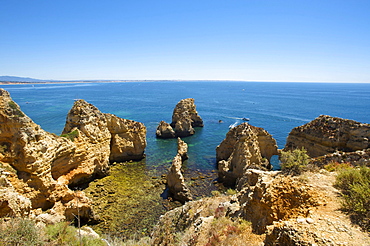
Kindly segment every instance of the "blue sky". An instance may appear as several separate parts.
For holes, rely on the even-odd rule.
[[[291,1],[267,0],[192,0],[182,1],[170,0],[148,1],[108,0],[102,1],[86,0],[0,0],[0,75],[24,76],[42,79],[68,80],[87,79],[156,79],[277,81],[348,82],[370,82],[370,1],[295,0]]]

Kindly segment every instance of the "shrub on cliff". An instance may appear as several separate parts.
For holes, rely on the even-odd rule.
[[[83,236],[80,243],[78,237],[78,230],[74,227],[70,226],[68,222],[61,222],[54,225],[49,225],[44,228],[40,228],[36,226],[35,222],[24,218],[13,218],[6,221],[4,219],[0,221],[0,246],[11,246],[15,245],[24,246],[60,245],[71,246],[83,245],[94,246],[102,246],[107,245],[102,240]]]
[[[66,134],[62,134],[61,137],[64,137],[70,139],[72,141],[74,141],[75,138],[79,136],[79,132],[76,130],[75,130],[71,132]]]
[[[19,117],[23,117],[25,116],[23,112],[22,112],[14,101],[9,101],[8,103],[9,107],[13,110],[15,116]]]
[[[310,157],[307,155],[307,151],[303,148],[301,149],[296,149],[292,151],[281,151],[280,158],[282,171],[287,172],[290,174],[299,174],[306,169],[309,163]]]
[[[341,170],[338,174],[337,179],[335,184],[337,188],[341,189],[344,199],[343,208],[351,214],[353,219],[363,228],[368,231],[370,231],[370,167],[361,167],[354,169],[345,169]]]
[[[12,245],[26,246],[31,245],[43,245],[41,238],[34,222],[30,220],[26,219],[19,218],[15,218],[8,221],[2,220],[0,222],[0,244],[5,246]]]

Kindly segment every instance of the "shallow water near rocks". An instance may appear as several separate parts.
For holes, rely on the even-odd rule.
[[[139,162],[129,162],[125,163],[120,163],[112,166],[110,175],[101,179],[91,182],[88,188],[83,191],[92,199],[95,212],[99,216],[101,223],[91,226],[97,231],[102,234],[124,237],[137,234],[146,235],[152,228],[154,223],[158,220],[159,216],[165,212],[163,204],[163,200],[160,196],[161,192],[164,188],[164,184],[160,184],[160,180],[154,180],[149,177],[145,165]]]
[[[122,238],[126,238],[148,236],[157,222],[160,216],[170,209],[182,205],[167,198],[165,187],[165,175],[168,171],[164,168],[148,169],[145,164],[145,160],[140,162],[133,162],[115,163],[111,168],[109,176],[91,182],[88,187],[84,191],[93,201],[93,207],[101,222],[91,227],[102,235],[114,236]],[[193,170],[185,169],[185,175],[189,188],[196,199],[202,197],[210,195],[212,190],[221,189],[223,188],[214,183],[217,173],[213,171],[206,172],[199,170]]]

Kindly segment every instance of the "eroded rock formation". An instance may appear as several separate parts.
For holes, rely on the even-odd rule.
[[[169,123],[164,122],[166,121],[161,121],[158,126],[156,132],[156,136],[160,138],[175,138],[175,132]]]
[[[304,174],[305,176],[309,175],[309,179],[304,180],[304,176],[298,177],[287,176],[283,173],[274,171],[265,171],[249,169],[239,183],[239,191],[236,195],[230,196],[222,195],[189,202],[182,206],[172,210],[163,215],[153,232],[152,245],[176,245],[180,242],[185,245],[285,245],[289,246],[300,245],[366,245],[370,244],[370,238],[366,232],[361,232],[358,227],[354,226],[347,215],[340,210],[340,202],[337,191],[333,186],[335,175],[325,172]],[[245,223],[246,219],[250,223]]]
[[[203,127],[203,121],[196,110],[196,106],[195,106],[193,98],[188,98],[180,101],[178,103],[174,109],[172,117],[172,121],[170,125],[162,120],[158,126],[156,133],[157,137],[163,138],[184,137],[193,135],[195,132],[194,127]]]
[[[138,122],[133,120],[123,119],[112,114],[105,114],[107,121],[107,125],[108,129],[112,136],[111,138],[110,153],[110,162],[119,162],[131,160],[139,160],[145,157],[144,153],[146,146],[146,128],[143,123]]]
[[[328,116],[329,115],[320,115],[319,117],[304,125],[294,128],[289,134],[284,150],[292,150],[303,147],[307,150],[307,154],[311,157],[316,157],[321,156],[338,151],[351,152],[370,148],[370,125],[361,123],[351,120]]]
[[[178,138],[177,147],[177,152],[181,157],[183,161],[187,159],[188,159],[188,145],[182,140],[180,139],[182,138]]]
[[[216,149],[216,160],[218,164],[219,176],[220,180],[227,185],[234,185],[238,178],[242,177],[245,170],[251,168],[265,170],[271,170],[272,168],[270,161],[271,157],[278,154],[276,142],[268,132],[261,128],[252,126],[247,123],[243,123],[229,130],[226,137]]]
[[[72,142],[75,148],[68,160],[63,160],[52,164],[53,178],[62,180],[69,185],[79,185],[77,184],[90,181],[96,177],[102,177],[108,174],[109,168],[109,161],[111,134],[108,130],[106,116],[93,105],[83,100],[77,100],[67,115],[66,122],[62,135],[71,138],[71,136],[75,135]]]
[[[178,137],[178,151],[172,162],[172,164],[167,175],[167,186],[169,190],[169,194],[175,199],[183,203],[192,200],[192,196],[185,182],[184,177],[182,173],[182,168],[183,160],[187,159],[187,144]]]
[[[238,195],[238,199],[242,210],[242,217],[247,220],[252,222],[253,230],[259,234],[260,234],[265,232],[268,225],[272,225],[274,221],[288,220],[291,218],[296,218],[299,216],[307,216],[309,210],[316,206],[320,205],[321,198],[316,191],[301,182],[300,181],[289,176],[279,175],[281,172],[271,171],[267,172],[253,169],[248,169],[238,183],[238,188],[240,191]]]
[[[95,219],[91,206],[91,202],[83,192],[72,191],[69,187],[76,185],[107,174],[110,157],[114,160],[131,157],[140,158],[143,154],[145,146],[145,127],[140,123],[124,120],[114,116],[102,113],[94,106],[82,100],[76,101],[69,113],[62,137],[47,132],[43,130],[21,111],[19,107],[11,98],[7,91],[0,89],[0,188],[1,192],[0,199],[0,216],[32,216],[38,218],[42,221],[51,221],[68,219],[73,220],[78,208],[81,217],[84,221]],[[116,140],[115,135],[121,137],[121,141]],[[118,153],[110,150],[119,149]],[[48,210],[48,213],[42,212]]]

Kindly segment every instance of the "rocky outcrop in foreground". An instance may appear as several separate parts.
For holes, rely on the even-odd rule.
[[[196,110],[196,106],[195,106],[193,97],[192,98],[184,99],[179,102],[174,109],[172,117],[172,121],[171,124],[161,121],[158,126],[156,132],[156,136],[160,138],[166,138],[183,137],[192,136],[195,132],[194,127],[203,127],[203,121]]]
[[[289,134],[284,150],[292,150],[303,147],[307,150],[307,154],[311,157],[317,157],[336,152],[337,151],[352,152],[365,149],[370,148],[370,124],[364,124],[351,120],[328,116],[329,115],[320,115],[318,118],[304,125],[294,128]]]
[[[83,221],[94,220],[95,216],[91,208],[91,202],[82,191],[75,192],[69,188],[107,174],[109,170],[109,161],[121,160],[132,157],[138,158],[142,157],[146,143],[145,138],[145,127],[140,123],[124,120],[114,116],[101,113],[96,107],[82,100],[76,101],[69,113],[62,137],[47,132],[43,130],[21,111],[20,107],[13,101],[7,91],[0,89],[0,206],[1,216],[29,216],[43,222],[53,222],[63,220],[74,220],[78,210]],[[112,139],[114,135],[119,135],[120,141]],[[116,154],[115,149],[119,150],[120,154]]]
[[[184,177],[182,173],[182,166],[183,160],[187,159],[187,144],[178,137],[178,151],[172,162],[172,164],[167,175],[167,186],[169,191],[169,195],[173,197],[174,199],[184,203],[193,199],[189,189],[185,183]]]
[[[229,186],[235,185],[237,179],[243,176],[245,170],[251,168],[265,170],[271,170],[272,168],[270,161],[271,157],[278,154],[276,141],[268,132],[261,128],[252,126],[247,123],[244,123],[230,129],[226,136],[226,137],[216,149],[216,160],[218,164],[218,168],[220,181]]]
[[[324,203],[318,192],[296,179],[289,176],[280,175],[280,172],[274,171],[269,172],[251,169],[248,169],[238,183],[238,199],[241,210],[241,216],[252,223],[253,230],[258,234],[264,233],[269,225],[276,221],[283,221],[301,216],[305,217],[317,206]]]
[[[163,215],[153,232],[152,245],[285,245],[289,246],[298,245],[369,245],[370,239],[368,235],[352,224],[348,216],[340,211],[340,200],[337,194],[337,190],[333,187],[335,176],[327,172],[317,173],[307,173],[303,176],[295,177],[287,176],[283,173],[249,169],[239,183],[238,194],[231,196],[222,195],[189,202],[182,206],[172,210]],[[310,176],[305,181],[304,176]]]

